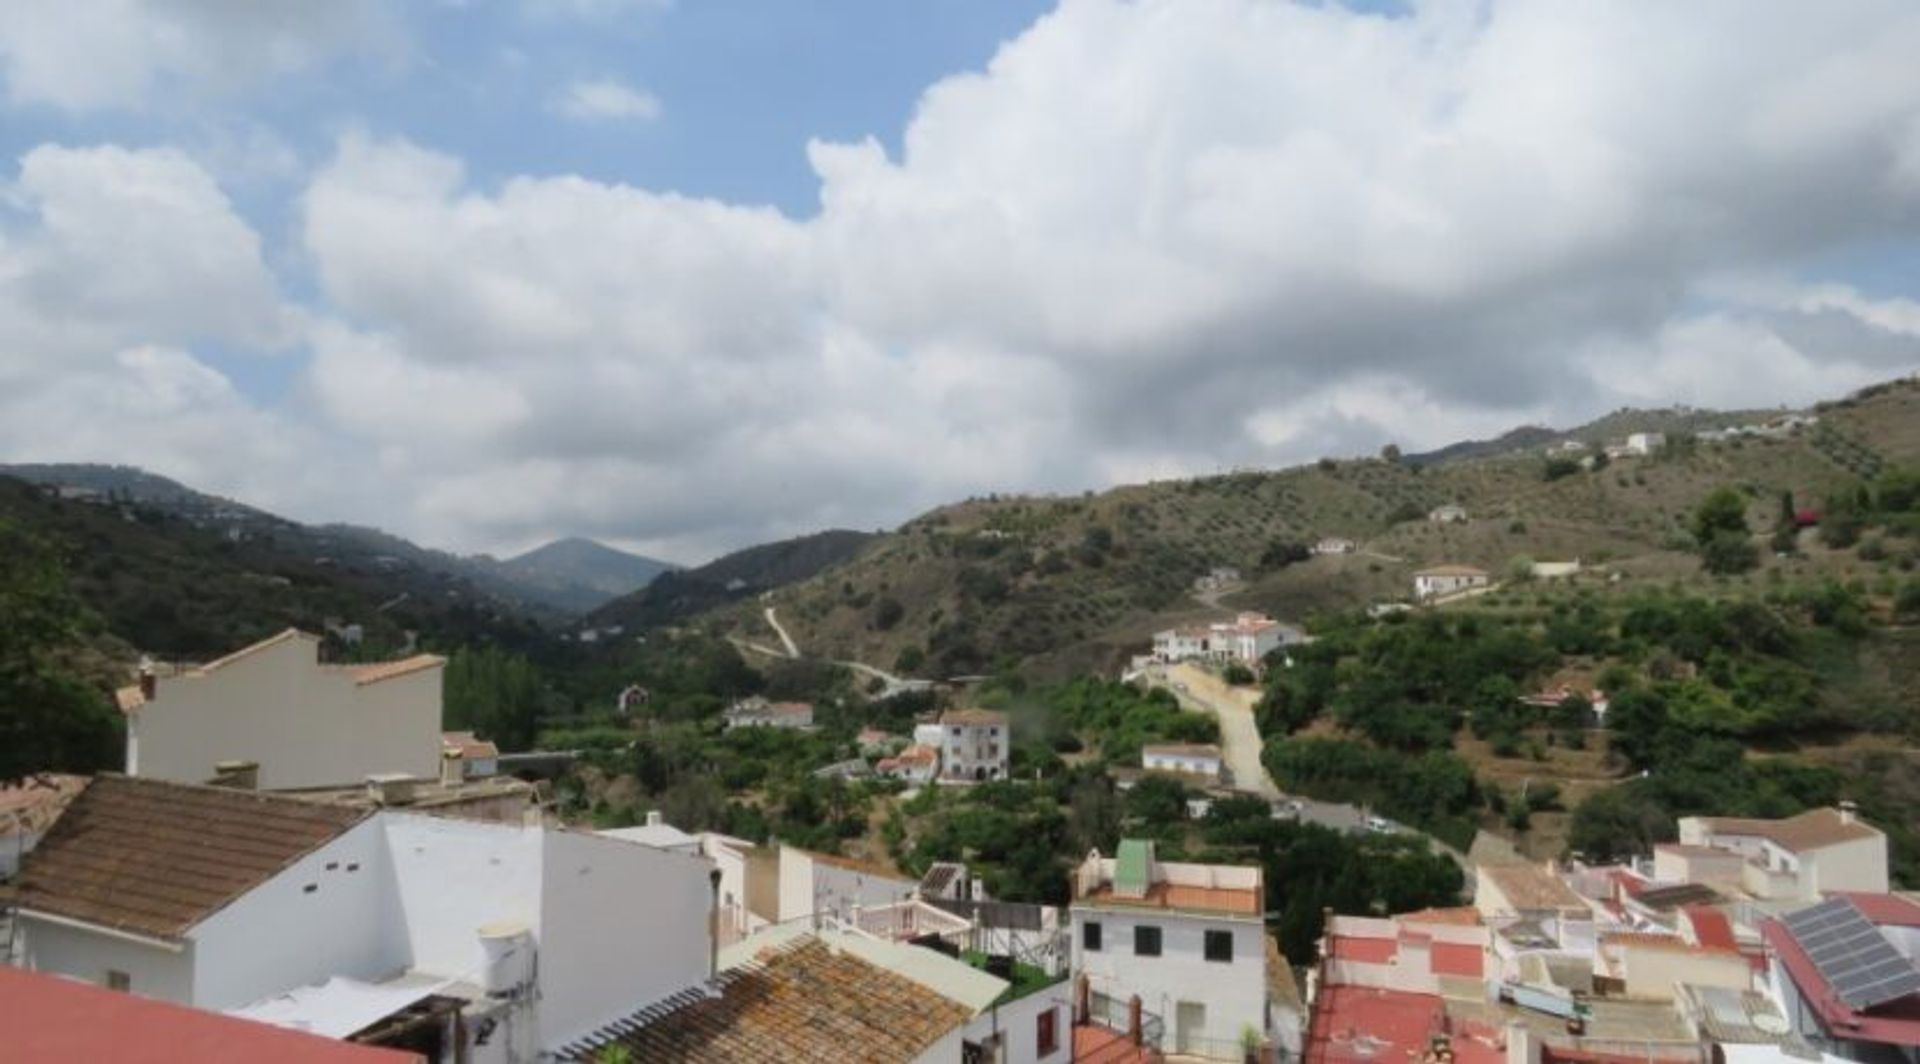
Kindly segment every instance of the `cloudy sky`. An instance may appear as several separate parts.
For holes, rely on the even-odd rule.
[[[1440,444],[1529,422],[1568,424],[1625,404],[1772,405],[1824,398],[1920,366],[1920,8],[1913,0],[1305,3],[1276,0],[328,0],[6,0],[0,13],[0,459],[126,461],[301,518],[372,522],[438,546],[509,551],[558,534],[590,534],[691,563],[723,549],[826,526],[889,526],[939,502],[986,491],[1073,490],[1166,475]]]

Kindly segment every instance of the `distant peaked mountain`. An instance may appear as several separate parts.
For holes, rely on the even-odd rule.
[[[878,538],[876,534],[849,530],[829,530],[743,549],[695,568],[664,572],[644,588],[601,605],[586,618],[593,625],[622,625],[634,629],[670,624],[767,590],[805,580],[856,556],[868,544]]]
[[[586,612],[619,597],[646,587],[659,575],[677,568],[670,563],[620,550],[586,538],[573,537],[557,540],[510,558],[492,563],[497,572],[521,585],[544,592],[552,605],[573,612]]]
[[[340,523],[307,525],[222,497],[200,492],[163,476],[129,466],[77,463],[0,465],[0,474],[55,489],[64,499],[145,506],[200,530],[228,536],[231,542],[273,541],[288,555],[371,571],[424,573],[465,582],[475,591],[549,621],[585,612],[645,585],[653,576],[672,566],[583,540],[563,540],[504,562],[485,555],[465,556],[423,546],[379,529]]]

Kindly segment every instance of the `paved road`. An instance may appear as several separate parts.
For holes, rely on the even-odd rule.
[[[1366,831],[1370,813],[1362,807],[1287,795],[1277,787],[1262,762],[1263,741],[1254,718],[1253,707],[1260,695],[1254,690],[1230,687],[1216,676],[1193,665],[1152,666],[1143,674],[1148,685],[1168,687],[1186,709],[1212,714],[1220,721],[1222,753],[1236,790],[1251,793],[1271,801],[1280,800],[1298,804],[1300,820],[1347,832]],[[1466,855],[1435,838],[1400,825],[1400,832],[1422,835],[1434,851],[1450,857],[1467,872],[1470,891],[1472,866]]]

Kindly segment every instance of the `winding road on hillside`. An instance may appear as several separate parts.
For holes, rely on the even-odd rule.
[[[1264,746],[1253,712],[1260,696],[1258,691],[1232,687],[1214,674],[1191,664],[1150,667],[1144,674],[1147,685],[1164,687],[1171,691],[1184,708],[1213,715],[1220,724],[1222,756],[1236,789],[1272,801],[1283,799],[1298,804],[1300,820],[1345,832],[1367,831],[1369,814],[1361,807],[1285,795],[1267,772],[1261,756]],[[1470,885],[1472,866],[1467,856],[1437,839],[1403,825],[1398,830],[1425,838],[1434,851],[1450,857],[1467,872]]]
[[[883,686],[881,697],[888,697],[905,692],[926,689],[931,686],[931,681],[902,677],[862,662],[836,659],[820,659],[881,682]],[[774,606],[763,609],[764,618],[779,640],[783,649],[775,649],[764,644],[737,637],[727,637],[736,647],[768,657],[800,660],[803,656],[798,645],[779,621]]]

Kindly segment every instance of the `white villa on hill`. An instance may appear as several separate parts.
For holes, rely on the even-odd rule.
[[[1236,662],[1257,667],[1265,656],[1285,643],[1287,628],[1261,613],[1242,612],[1232,621],[1167,629],[1155,634],[1152,657],[1158,662],[1169,663],[1190,660],[1205,660],[1223,663]]]
[[[1414,592],[1417,599],[1426,599],[1488,586],[1491,578],[1487,571],[1474,567],[1462,565],[1441,565],[1418,571],[1414,575]]]
[[[116,701],[127,721],[126,775],[193,783],[206,782],[222,775],[222,765],[256,765],[258,787],[278,789],[361,782],[371,775],[398,773],[429,780],[440,777],[443,658],[426,654],[380,663],[324,665],[317,658],[322,637],[293,628],[217,660],[162,676],[147,668],[137,684],[117,691]]]

